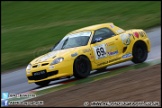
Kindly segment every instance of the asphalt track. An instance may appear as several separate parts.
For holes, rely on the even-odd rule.
[[[34,89],[38,89],[40,87],[34,84],[28,84],[27,79],[25,73],[25,68],[24,68],[8,72],[1,75],[1,92],[17,93],[21,93],[29,91]],[[147,30],[146,31],[150,39],[151,43],[151,51],[148,55],[148,56],[147,60],[158,59],[156,58],[161,58],[161,26],[157,27]],[[122,63],[108,67],[107,69],[110,71],[114,69],[119,68],[125,67],[130,65],[134,65],[135,64],[130,61],[124,63]],[[53,81],[49,84],[52,85],[71,79],[60,79],[62,80]],[[91,74],[97,74],[95,72]],[[73,78],[74,77],[70,78],[73,79]]]

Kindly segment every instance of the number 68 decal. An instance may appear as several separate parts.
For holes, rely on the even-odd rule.
[[[95,53],[96,59],[98,59],[102,58],[107,57],[106,49],[104,44],[101,45],[93,47]]]

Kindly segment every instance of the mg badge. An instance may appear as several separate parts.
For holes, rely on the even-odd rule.
[[[40,67],[40,65],[39,63],[37,67]]]

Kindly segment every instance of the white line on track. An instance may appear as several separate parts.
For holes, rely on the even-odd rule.
[[[57,85],[53,85],[41,88],[33,90],[31,91],[39,91],[49,88],[56,87],[64,84],[55,84]]]

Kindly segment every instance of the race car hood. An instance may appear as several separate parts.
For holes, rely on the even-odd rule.
[[[59,57],[66,57],[70,55],[76,48],[69,48],[71,49],[67,49],[61,50],[53,51],[43,55],[36,58],[32,61],[31,60],[31,64],[35,64],[43,62],[51,62],[55,59]]]

